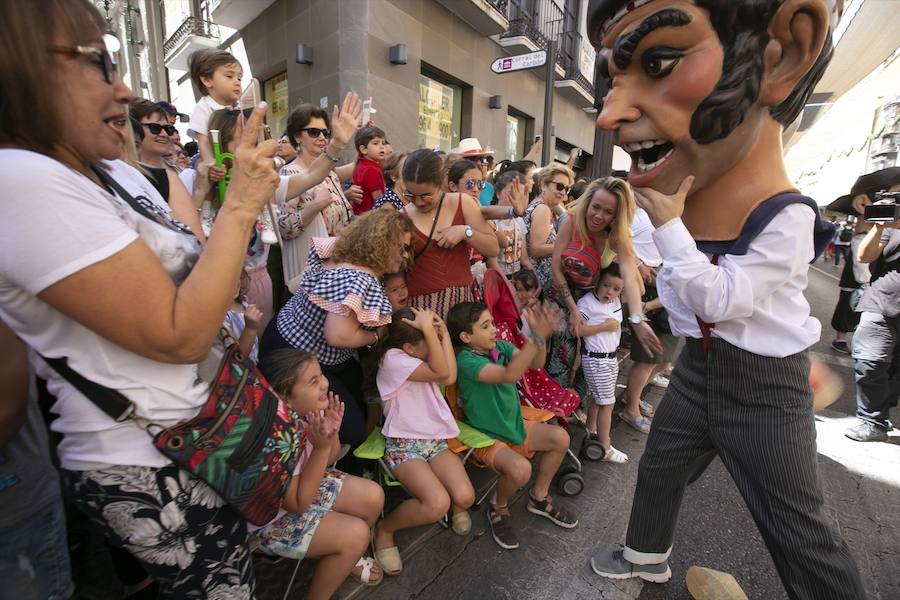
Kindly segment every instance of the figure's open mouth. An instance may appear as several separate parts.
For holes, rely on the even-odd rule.
[[[633,161],[640,172],[647,172],[662,164],[674,151],[674,145],[670,142],[665,140],[657,139],[622,144],[622,148],[631,155]]]

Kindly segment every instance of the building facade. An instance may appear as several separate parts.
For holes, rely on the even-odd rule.
[[[243,65],[245,86],[252,76],[261,82],[262,94],[270,106],[269,123],[275,136],[281,134],[291,108],[302,102],[333,106],[350,90],[372,100],[374,122],[386,131],[393,146],[400,151],[424,146],[451,151],[463,137],[476,137],[496,152],[496,159],[520,159],[543,128],[545,68],[501,74],[492,73],[491,63],[498,58],[545,49],[551,39],[557,40],[559,51],[555,67],[551,158],[565,162],[572,147],[583,149],[576,170],[585,173],[590,171],[595,128],[593,88],[594,52],[584,37],[587,0],[116,0],[121,5],[134,4],[147,37],[153,35],[146,23],[159,23],[157,54],[145,40],[142,47],[146,65],[137,60],[129,81],[137,94],[172,101],[182,112],[189,113],[197,99],[186,72],[188,54],[202,47],[219,47],[231,51]],[[166,70],[164,86],[147,82],[157,66]]]

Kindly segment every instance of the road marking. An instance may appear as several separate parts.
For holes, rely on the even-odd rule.
[[[838,365],[852,369],[854,366],[854,362],[852,358],[823,353],[814,351],[810,351],[810,356],[815,359],[823,363],[833,365]]]
[[[837,281],[841,281],[839,277],[825,271],[821,269],[814,265],[810,265],[811,269],[818,271],[820,273]]]

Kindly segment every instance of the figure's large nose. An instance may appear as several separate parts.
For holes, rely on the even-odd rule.
[[[625,85],[614,85],[604,99],[602,108],[597,118],[597,127],[604,130],[615,131],[623,124],[636,121],[640,118],[641,113],[632,100],[633,94]]]

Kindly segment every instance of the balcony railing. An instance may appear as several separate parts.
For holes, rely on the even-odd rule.
[[[164,43],[164,56],[168,58],[180,45],[186,39],[191,36],[197,36],[209,38],[218,41],[219,37],[219,29],[217,25],[209,21],[202,20],[192,16],[187,16],[184,21],[168,39]]]
[[[508,0],[487,0],[485,1],[502,14],[506,15],[507,9]]]
[[[561,35],[558,63],[564,69],[565,73],[564,79],[568,79],[573,80],[583,87],[589,94],[593,95],[593,84],[583,73],[581,68],[582,54],[582,36],[576,32],[566,32]]]
[[[551,0],[505,0],[507,17],[509,21],[509,28],[500,38],[507,38],[521,36],[529,38],[540,48],[547,48],[549,40],[558,39],[563,30],[565,20],[563,11]]]

